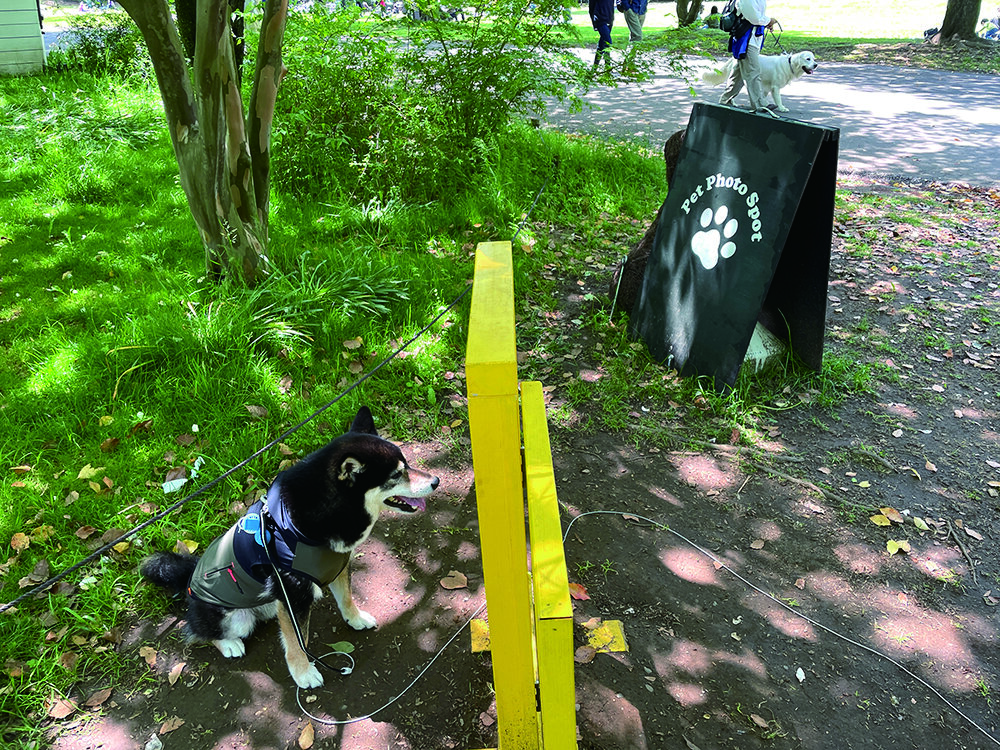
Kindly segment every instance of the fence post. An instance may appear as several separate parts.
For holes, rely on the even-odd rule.
[[[539,745],[531,630],[532,620],[528,586],[527,553],[521,462],[511,246],[509,242],[481,243],[477,249],[466,358],[469,420],[484,576],[485,580],[498,720],[500,750],[535,750]]]
[[[576,750],[576,727],[573,634],[573,618],[550,444],[542,386],[540,382],[528,381],[521,384],[525,477],[528,505],[535,631],[540,699],[540,722],[544,750]]]

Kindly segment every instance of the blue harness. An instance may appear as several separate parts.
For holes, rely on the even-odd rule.
[[[195,599],[229,608],[249,608],[273,601],[275,597],[264,586],[274,568],[302,575],[320,586],[331,583],[348,565],[350,552],[336,552],[326,545],[311,539],[296,528],[280,495],[279,484],[273,483],[265,499],[257,502],[228,531],[213,542],[201,557],[190,580],[187,593]]]

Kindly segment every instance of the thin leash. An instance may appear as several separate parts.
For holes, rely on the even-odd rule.
[[[337,668],[331,666],[308,650],[305,639],[298,624],[290,598],[281,575],[281,571],[276,561],[272,556],[268,541],[269,525],[273,521],[265,503],[262,509],[261,515],[262,525],[262,535],[261,542],[280,588],[283,600],[299,645],[301,649],[308,657],[328,670],[346,676],[351,674],[355,665],[354,659],[346,652],[331,652],[323,656],[338,654],[347,658],[350,662],[349,666]],[[272,540],[275,536],[272,532],[271,536]]]
[[[164,518],[214,487],[280,443],[325,412],[372,377],[428,331],[443,317],[461,302],[471,291],[471,285],[467,285],[462,291],[421,330],[343,391],[320,408],[233,467],[159,513],[107,543],[77,563],[12,600],[0,606],[0,614],[29,598],[45,591],[68,576],[101,556],[121,542],[130,539],[138,533]]]
[[[772,28],[767,31],[769,31],[773,41],[776,46],[780,49],[783,54],[790,55],[790,53],[781,45],[780,40],[781,33],[776,34]],[[783,33],[783,29],[780,24],[780,22],[775,22],[775,24],[779,29],[782,34]]]

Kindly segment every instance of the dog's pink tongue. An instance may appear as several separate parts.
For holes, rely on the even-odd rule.
[[[424,498],[407,497],[403,499],[405,502],[419,511],[426,511],[426,499]]]

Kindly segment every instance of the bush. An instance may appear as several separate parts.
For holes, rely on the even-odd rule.
[[[57,46],[49,52],[47,62],[49,66],[59,70],[79,70],[97,75],[110,74],[125,78],[135,76],[146,78],[152,76],[152,65],[143,39],[137,27],[123,11],[77,14],[68,31],[61,36]]]
[[[569,82],[580,80],[587,69],[579,59],[553,42],[551,17],[564,18],[561,0],[547,0],[544,10],[529,10],[511,0],[490,0],[467,11],[466,21],[413,10],[408,18],[377,22],[360,17],[357,7],[331,12],[321,3],[289,20],[285,43],[285,60],[289,70],[280,92],[274,130],[273,178],[284,190],[315,195],[344,194],[363,202],[372,199],[428,202],[438,200],[476,182],[485,154],[489,154],[514,117],[541,110],[544,97],[565,98]]]

